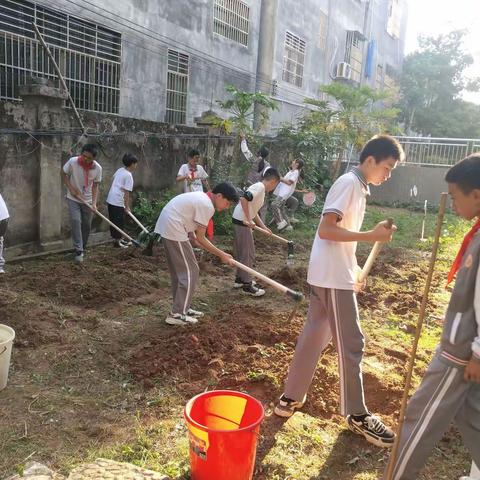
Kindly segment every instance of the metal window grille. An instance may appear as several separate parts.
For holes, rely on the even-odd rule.
[[[386,66],[385,71],[384,84],[385,88],[390,89],[394,88],[397,84],[398,73],[395,69],[394,67],[387,63]]]
[[[362,43],[361,43],[364,39],[359,32],[355,31],[347,31],[346,47],[345,54],[345,61],[351,65],[351,79],[356,82],[360,83],[362,70],[363,60],[363,54]]]
[[[214,33],[220,35],[236,42],[247,47],[248,45],[250,8],[247,4],[239,0],[215,0],[214,5]]]
[[[286,34],[284,56],[282,80],[292,84],[298,87],[302,87],[303,83],[303,78],[306,46],[306,42],[297,36],[294,35],[287,31]]]
[[[382,64],[377,64],[376,74],[375,81],[375,88],[380,90],[383,89],[383,71],[384,69]]]
[[[58,86],[58,80],[52,63],[36,38],[32,23],[35,22],[49,47],[63,75],[77,108],[87,110],[112,113],[119,113],[120,82],[121,34],[61,12],[55,11],[24,0],[1,0],[0,7],[0,99],[19,100],[19,87],[25,84],[30,76],[46,77]]]
[[[167,90],[166,101],[166,114],[165,121],[174,124],[186,124],[186,119],[187,108],[188,86],[189,62],[189,56],[173,50],[168,50]]]
[[[328,19],[327,15],[323,12],[320,12],[319,21],[319,31],[318,44],[318,48],[323,51],[326,49],[327,39],[328,23]]]

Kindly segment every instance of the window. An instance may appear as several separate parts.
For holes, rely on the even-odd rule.
[[[319,20],[320,24],[319,31],[318,44],[318,48],[323,51],[326,49],[327,40],[328,24],[328,19],[327,15],[323,12],[320,12]]]
[[[394,67],[390,65],[387,63],[385,68],[384,85],[386,89],[391,89],[396,87],[398,74]]]
[[[119,113],[121,43],[121,34],[97,25],[24,0],[3,0],[0,4],[0,99],[19,100],[19,86],[24,85],[30,76],[47,77],[58,85],[58,79],[52,63],[36,37],[32,24],[36,23],[64,77],[68,88],[77,108],[102,112]]]
[[[365,38],[363,36],[360,32],[356,31],[347,31],[347,35],[345,57],[345,62],[349,63],[351,67],[351,80],[360,83],[362,71],[363,59],[363,42]]]
[[[248,5],[239,0],[214,0],[214,33],[220,35],[236,42],[244,46],[248,46],[249,24],[249,16],[250,10]]]
[[[305,41],[294,35],[289,32],[286,32],[285,49],[283,67],[283,74],[282,76],[283,80],[298,87],[302,87],[303,83],[303,79],[306,45]]]
[[[375,80],[375,89],[382,90],[383,88],[383,66],[382,64],[378,64],[377,66]]]
[[[188,85],[189,61],[189,56],[173,50],[168,50],[167,92],[166,107],[166,114],[165,121],[174,124],[186,124]]]
[[[402,13],[401,9],[400,0],[389,0],[389,5],[387,25],[387,33],[397,40],[400,36],[401,24]]]

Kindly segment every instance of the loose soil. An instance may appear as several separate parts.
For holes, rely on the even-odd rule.
[[[231,287],[235,272],[208,254],[202,254],[199,259],[201,278],[193,306],[207,313],[197,326],[182,328],[167,326],[163,321],[170,304],[169,278],[162,249],[156,248],[152,257],[145,256],[139,249],[119,250],[104,246],[90,249],[82,266],[73,265],[71,257],[59,255],[40,260],[9,265],[9,273],[0,280],[0,300],[1,322],[13,327],[17,334],[9,387],[0,395],[0,478],[16,469],[32,451],[36,458],[64,471],[70,457],[82,458],[93,445],[126,442],[133,434],[138,412],[145,418],[172,416],[172,409],[159,399],[173,391],[176,399],[181,403],[206,389],[235,389],[249,392],[263,402],[268,413],[281,391],[298,335],[305,319],[306,305],[301,305],[289,322],[294,303],[268,287],[263,299],[247,297]],[[364,379],[369,408],[393,424],[402,394],[401,379],[409,352],[394,340],[378,339],[369,323],[393,314],[402,317],[410,336],[420,304],[427,267],[426,260],[399,250],[385,249],[373,269],[367,290],[359,296],[359,305],[367,336]],[[258,269],[287,286],[308,293],[306,274],[309,247],[305,241],[296,245],[295,266],[285,267],[286,253],[266,238],[260,240],[257,234]],[[303,413],[319,419],[338,422],[338,377],[335,351],[330,345],[321,359]],[[284,421],[269,416],[264,423],[258,455],[257,480],[273,478],[260,464],[274,443],[276,433]],[[428,314],[437,313],[444,306],[434,302],[428,305]],[[352,435],[347,435],[353,446],[362,441]],[[434,277],[434,288],[440,288],[440,278]]]

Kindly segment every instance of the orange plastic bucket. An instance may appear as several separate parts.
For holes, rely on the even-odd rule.
[[[241,392],[223,390],[204,392],[192,398],[185,407],[184,413],[189,433],[191,476],[192,480],[251,480],[253,475],[259,429],[264,417],[264,410],[262,404],[254,398]]]

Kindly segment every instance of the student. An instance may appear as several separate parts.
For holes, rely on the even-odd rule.
[[[418,478],[419,473],[433,449],[453,421],[456,425],[476,465],[480,465],[480,233],[480,154],[473,154],[455,165],[447,173],[445,178],[456,214],[467,220],[477,220],[466,236],[448,275],[448,284],[456,276],[456,281],[444,319],[444,325],[440,343],[418,389],[409,401],[400,437],[400,441],[392,479],[397,480],[410,480]]]
[[[394,440],[394,433],[382,423],[380,419],[370,413],[365,404],[361,366],[364,349],[364,338],[360,325],[356,297],[356,293],[364,287],[355,280],[359,269],[356,258],[356,246],[358,241],[369,242],[390,242],[394,228],[388,229],[385,222],[380,222],[373,230],[360,232],[369,190],[368,184],[380,185],[390,178],[391,172],[403,157],[402,147],[394,138],[382,135],[374,137],[365,145],[360,155],[360,165],[338,178],[331,188],[326,198],[319,226],[316,232],[309,263],[307,280],[311,288],[310,302],[306,323],[297,343],[284,391],[275,409],[275,414],[287,418],[304,405],[307,391],[312,381],[319,357],[332,338],[338,352],[340,384],[340,414],[346,417],[349,429],[363,436],[370,442],[381,447],[390,447]]]
[[[258,182],[250,186],[240,200],[234,210],[232,219],[234,226],[234,249],[235,259],[241,263],[249,267],[253,267],[255,256],[255,249],[252,228],[256,225],[272,233],[260,218],[259,211],[263,205],[265,200],[265,194],[274,190],[280,181],[280,176],[277,170],[273,168],[269,168],[265,173],[261,182]],[[257,287],[253,280],[251,275],[243,270],[237,269],[234,288],[242,288],[245,293],[257,297],[262,296],[266,293],[263,289]]]
[[[6,204],[1,194],[0,195],[0,274],[4,274],[5,272],[4,268],[5,264],[5,260],[3,256],[4,243],[4,239],[7,229],[8,224],[9,214]]]
[[[204,185],[208,192],[210,188],[208,181],[208,175],[202,166],[198,164],[200,157],[199,151],[195,149],[190,149],[188,153],[188,162],[181,166],[177,175],[176,181],[181,184],[182,193],[193,192],[203,192]]]
[[[264,173],[270,168],[270,164],[266,159],[269,155],[269,151],[264,145],[259,149],[255,155],[250,151],[247,144],[246,137],[244,134],[240,134],[241,142],[240,146],[241,150],[247,161],[251,163],[251,167],[247,176],[247,183],[249,186],[255,183],[261,182]]]
[[[81,155],[70,158],[66,163],[63,168],[62,174],[64,183],[67,188],[67,202],[71,223],[73,244],[75,251],[74,262],[81,263],[84,259],[84,251],[86,247],[90,233],[92,217],[92,211],[84,202],[92,206],[96,211],[99,185],[102,179],[102,167],[95,161],[98,151],[96,146],[92,144],[85,144],[81,150]]]
[[[134,183],[132,172],[136,170],[138,163],[138,159],[133,155],[127,152],[122,159],[124,167],[119,168],[114,174],[111,187],[107,197],[107,203],[109,218],[113,223],[123,230],[125,221],[125,213],[130,212],[129,202],[130,200],[130,192],[132,192]],[[110,227],[111,236],[115,247],[127,248],[132,243],[121,238],[123,236],[114,228]]]
[[[301,159],[296,159],[291,162],[290,171],[285,176],[281,178],[279,184],[273,193],[274,199],[271,204],[271,207],[275,222],[279,231],[285,228],[291,231],[293,227],[291,226],[285,210],[287,202],[294,192],[298,181],[301,170],[304,164]]]
[[[191,309],[192,299],[199,276],[199,269],[188,234],[195,234],[197,245],[218,257],[225,263],[229,263],[233,257],[214,246],[205,236],[206,231],[209,221],[216,211],[222,211],[229,208],[233,202],[238,201],[238,195],[234,186],[228,183],[220,183],[210,193],[190,192],[176,196],[164,207],[157,221],[154,231],[162,237],[162,242],[164,246],[170,275],[173,300],[172,310],[166,318],[165,323],[173,325],[184,325],[197,323],[197,317],[203,316],[202,312]]]

